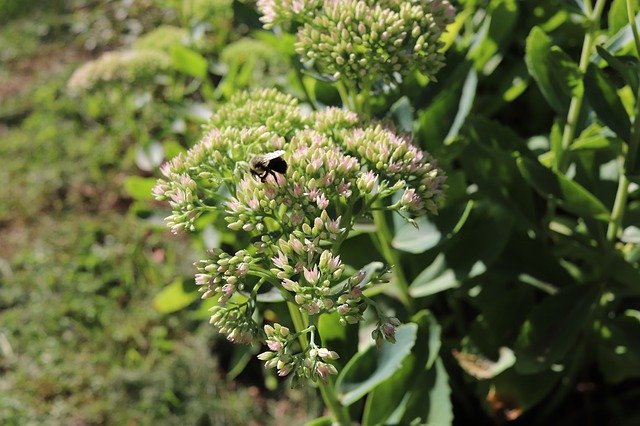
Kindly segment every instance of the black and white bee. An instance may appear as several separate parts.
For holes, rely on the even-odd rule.
[[[282,150],[278,150],[270,153],[256,156],[249,162],[251,174],[261,180],[261,182],[265,182],[268,176],[271,175],[277,182],[276,172],[283,175],[286,173],[287,167],[287,162],[281,157],[286,153]]]

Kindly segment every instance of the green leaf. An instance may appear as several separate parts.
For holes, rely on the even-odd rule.
[[[171,159],[181,153],[186,153],[186,149],[175,140],[163,141],[163,145],[165,153],[165,158]]]
[[[640,336],[640,321],[638,317],[640,312],[631,310],[630,314],[604,322],[600,329],[600,337],[597,348],[597,359],[599,367],[608,383],[619,383],[625,380],[640,377],[640,345],[638,345],[638,336]]]
[[[403,224],[398,230],[392,241],[392,246],[397,249],[403,251],[416,254],[422,253],[438,245],[442,237],[441,233],[434,223],[430,222],[426,217],[421,217],[416,220],[417,228],[409,223]]]
[[[229,365],[229,370],[226,376],[227,380],[233,380],[244,371],[249,362],[257,352],[253,346],[243,345],[233,345],[233,351]]]
[[[503,45],[509,43],[512,32],[518,20],[518,3],[514,0],[495,0],[490,2],[484,22],[480,30],[476,33],[471,47],[469,51],[468,58],[474,61],[474,68],[479,71],[485,71],[483,70],[492,57],[497,54]]]
[[[436,377],[432,367],[438,359],[441,343],[440,339],[441,329],[430,311],[422,310],[412,317],[412,322],[418,324],[418,336],[429,336],[427,340],[423,339],[417,341],[410,354],[403,362],[402,368],[381,384],[375,388],[367,399],[365,406],[363,420],[363,425],[391,424],[398,424],[398,419],[403,416],[407,417],[405,412],[409,402],[415,400],[423,402],[429,398],[428,393],[432,386],[427,382],[415,381],[416,377]],[[419,417],[426,418],[429,410],[434,410],[434,408],[429,409],[428,404],[426,413],[424,404],[419,404],[420,410],[412,414],[412,420]],[[408,424],[410,421],[403,421],[402,424]],[[389,420],[389,416],[393,416],[393,420]]]
[[[350,360],[337,379],[336,388],[341,403],[348,406],[357,401],[395,373],[401,368],[402,362],[409,354],[416,341],[417,324],[403,324],[396,330],[396,344],[385,342],[379,350],[372,346],[364,352],[358,354]]]
[[[445,139],[445,140],[449,140],[457,136],[460,130],[472,108],[476,95],[478,80],[477,72],[475,69],[471,69],[468,74],[463,85],[462,91],[458,108],[454,121]]]
[[[334,425],[332,417],[325,416],[313,420],[306,423],[305,426],[330,426]]]
[[[199,294],[195,285],[193,279],[186,279],[178,278],[161,290],[153,299],[153,307],[159,312],[165,314],[175,312],[188,306],[199,298]]]
[[[579,137],[570,145],[569,150],[574,152],[585,151],[591,151],[611,149],[614,148],[614,143],[603,134],[599,125],[596,125],[595,128],[591,126],[583,131]]]
[[[453,410],[453,406],[451,402],[451,388],[449,384],[449,378],[442,361],[438,359],[435,365],[436,367],[435,371],[436,375],[435,382],[429,393],[429,411],[426,424],[432,426],[443,426],[452,425],[454,419]]]
[[[635,296],[640,296],[640,269],[629,262],[616,252],[612,257],[610,269],[612,278],[623,286],[626,293]]]
[[[426,109],[419,111],[418,116],[418,134],[423,142],[423,148],[437,156],[443,149],[443,142],[448,134],[453,125],[454,118],[457,113],[462,92],[462,82],[465,76],[469,73],[470,67],[470,63],[463,63],[456,68],[452,73],[451,84],[438,93]]]
[[[518,167],[524,178],[538,193],[544,197],[554,199],[559,202],[564,209],[582,217],[590,217],[605,221],[609,221],[610,213],[601,201],[581,185],[569,179],[565,176],[547,169],[539,163],[533,160],[518,156],[517,161]]]
[[[409,133],[413,133],[414,119],[414,115],[415,111],[408,97],[407,96],[403,96],[395,102],[390,108],[388,115],[393,118],[398,127],[398,130]]]
[[[463,128],[462,133],[468,141],[460,160],[468,179],[479,187],[479,192],[483,197],[508,209],[511,217],[523,226],[531,226],[538,220],[535,214],[534,194],[520,174],[515,161],[511,153],[515,151],[524,156],[532,156],[524,141],[510,129],[499,124],[483,118],[473,116],[468,118]]]
[[[525,60],[530,73],[538,85],[541,92],[551,107],[560,114],[567,114],[571,97],[582,92],[581,74],[576,63],[557,46],[553,45],[551,39],[538,27],[534,27],[527,38]]]
[[[608,31],[611,36],[615,34],[623,28],[628,22],[627,8],[626,5],[627,0],[613,0],[608,15]]]
[[[155,178],[146,178],[138,176],[130,176],[125,179],[124,184],[124,189],[128,195],[132,197],[134,200],[141,201],[153,200],[154,198],[152,191],[153,187],[155,186],[156,180]]]
[[[206,78],[208,67],[208,62],[202,55],[184,46],[176,45],[171,48],[171,51],[173,66],[176,70],[196,78],[204,80]]]
[[[520,373],[529,374],[548,370],[552,364],[561,362],[573,345],[580,332],[587,330],[591,325],[588,320],[599,294],[599,289],[591,286],[584,285],[563,288],[557,294],[547,297],[533,309],[528,319],[523,325],[516,344],[516,368]]]
[[[604,43],[603,48],[607,50],[609,53],[614,54],[620,51],[623,51],[633,43],[634,43],[634,39],[631,27],[628,22],[623,28],[619,30],[616,34],[608,39],[606,43]],[[640,27],[640,12],[635,17],[634,24],[635,22],[636,27]],[[598,58],[597,54],[594,54],[591,59],[592,62],[595,62]]]
[[[631,56],[614,56],[606,50],[597,45],[596,49],[600,57],[606,61],[608,65],[614,69],[630,87],[633,92],[636,93],[638,89],[640,78],[640,62],[637,57]]]
[[[570,11],[583,14],[586,13],[586,9],[584,5],[583,0],[560,0],[560,3],[564,6]]]
[[[621,138],[625,141],[629,142],[631,131],[631,122],[627,113],[616,91],[615,87],[598,67],[591,63],[588,67],[584,81],[586,98],[593,109],[597,114],[601,121],[617,134]]]
[[[453,407],[451,401],[451,389],[449,383],[449,377],[442,363],[441,359],[438,358],[435,364],[435,367],[416,376],[413,387],[411,392],[407,394],[408,398],[406,404],[402,411],[397,410],[398,415],[391,415],[388,421],[389,424],[400,424],[405,425],[417,423],[432,426],[445,426],[453,424]]]
[[[446,247],[445,251],[437,256],[433,263],[420,273],[410,285],[409,292],[414,297],[424,297],[459,286],[462,282],[480,275],[492,264],[504,248],[509,238],[514,220],[501,209],[488,203],[480,203],[474,208],[465,224]]]
[[[342,366],[357,353],[358,331],[357,327],[346,327],[340,324],[340,316],[338,312],[324,314],[319,316],[318,325],[318,331],[322,339],[323,346],[331,348],[340,354],[340,358],[335,361],[337,367]]]
[[[453,270],[447,267],[446,256],[441,252],[436,258],[433,263],[423,270],[414,280],[411,284],[409,290],[411,296],[416,298],[429,296],[450,289],[460,287],[460,281]]]
[[[407,390],[411,385],[416,373],[416,357],[410,354],[402,363],[401,368],[385,381],[375,388],[368,397],[364,409],[362,426],[373,426],[383,424],[393,412],[406,404],[405,397]]]

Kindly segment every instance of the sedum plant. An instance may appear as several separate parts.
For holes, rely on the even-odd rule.
[[[441,35],[454,16],[454,9],[447,0],[416,0],[410,1],[388,0],[382,1],[360,0],[334,1],[304,0],[258,0],[258,7],[263,15],[261,19],[267,29],[277,25],[287,28],[297,27],[296,51],[307,65],[314,68],[324,77],[369,90],[375,85],[397,85],[410,70],[418,70],[432,79],[443,64]]]
[[[68,88],[75,93],[114,83],[121,83],[130,85],[135,83],[148,81],[158,74],[165,72],[171,67],[171,58],[169,54],[161,50],[150,49],[146,50],[130,50],[107,52],[95,60],[87,62],[80,67],[73,73],[68,82]]]
[[[216,248],[195,264],[198,271],[195,278],[204,298],[216,298],[217,304],[212,308],[211,322],[232,342],[247,344],[264,342],[269,349],[258,356],[269,367],[276,367],[280,376],[292,375],[296,382],[317,381],[324,387],[329,375],[338,373],[332,362],[340,354],[322,345],[317,326],[320,315],[337,314],[343,327],[360,323],[368,306],[374,318],[373,338],[379,346],[386,340],[393,342],[399,320],[382,309],[367,293],[367,289],[386,280],[388,271],[352,270],[341,259],[342,245],[358,224],[370,221],[375,211],[394,211],[410,221],[417,216],[436,213],[445,188],[445,175],[431,156],[417,148],[410,140],[382,124],[366,120],[352,112],[334,107],[306,115],[294,98],[272,89],[239,93],[213,115],[200,142],[162,167],[163,176],[154,188],[156,199],[168,201],[172,209],[168,224],[174,232],[195,230],[198,219],[212,213],[223,217],[229,229],[245,235],[248,245],[232,254]],[[260,304],[264,301],[286,301],[295,331],[278,322],[270,325],[261,315]],[[274,152],[286,162],[286,173],[266,173],[261,179],[252,175],[252,163]]]
[[[445,174],[431,155],[417,147],[408,135],[398,133],[390,124],[371,117],[368,99],[381,90],[393,90],[410,71],[420,71],[432,80],[443,64],[441,35],[453,18],[453,9],[447,0],[369,2],[350,1],[258,1],[265,27],[297,32],[295,49],[308,73],[334,84],[343,101],[343,108],[321,107],[309,93],[301,73],[297,73],[313,112],[292,97],[271,88],[237,93],[217,109],[204,128],[203,138],[193,147],[161,167],[162,176],[153,189],[156,198],[172,206],[167,222],[173,233],[197,231],[207,221],[223,222],[235,235],[236,246],[210,250],[204,258],[196,262],[196,281],[203,299],[214,299],[210,322],[232,342],[242,344],[263,343],[267,349],[257,356],[281,376],[290,376],[294,385],[315,382],[335,420],[342,424],[352,424],[348,407],[394,373],[415,344],[415,370],[433,370],[437,349],[417,343],[417,330],[436,326],[429,313],[422,311],[412,318],[415,324],[400,325],[415,311],[397,251],[391,245],[387,215],[395,214],[417,227],[416,217],[436,214],[446,189]],[[362,385],[348,383],[359,367],[352,362],[372,352],[362,352],[339,373],[341,352],[322,331],[322,321],[334,321],[336,327],[347,328],[357,326],[370,334],[379,350],[379,369]],[[346,240],[361,232],[370,232],[372,243],[386,263],[375,262],[356,269],[344,262]],[[393,310],[375,296],[384,292],[403,303]],[[268,306],[275,303],[287,308],[274,317]],[[426,417],[422,408],[420,414],[406,414],[415,420]],[[336,384],[331,376],[340,374]],[[397,341],[397,350],[388,345]]]

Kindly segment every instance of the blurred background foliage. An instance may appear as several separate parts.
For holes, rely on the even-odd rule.
[[[5,424],[299,424],[322,413],[312,390],[291,390],[251,360],[251,352],[229,347],[206,322],[206,309],[196,300],[192,263],[207,247],[234,247],[234,235],[209,225],[221,218],[205,218],[195,236],[170,236],[164,228],[162,206],[153,202],[150,192],[160,164],[195,143],[210,112],[240,89],[275,86],[313,104],[340,105],[339,93],[328,83],[311,78],[297,65],[291,36],[263,31],[252,1],[210,0],[84,0],[32,1],[0,0],[0,191],[0,423]],[[603,1],[595,30],[582,0],[462,0],[455,3],[459,14],[447,37],[447,64],[434,83],[415,73],[396,91],[372,99],[374,113],[410,133],[448,169],[450,190],[439,218],[421,222],[420,232],[396,220],[393,244],[402,254],[402,263],[418,307],[432,311],[441,337],[440,355],[449,381],[440,388],[442,421],[460,424],[639,424],[640,371],[639,252],[640,198],[637,157],[627,163],[630,180],[619,240],[608,238],[607,224],[616,198],[625,143],[639,130],[630,128],[637,104],[638,66],[624,0]],[[94,70],[76,88],[69,82],[72,72],[115,51],[115,69],[97,79]],[[351,238],[345,261],[358,267],[371,262],[366,234]],[[560,149],[572,98],[584,98],[584,106],[575,118],[571,148]],[[167,66],[147,62],[128,73],[126,66],[138,51],[167,59]],[[586,32],[592,34],[589,67],[578,68]],[[382,390],[392,391],[409,376],[385,383]],[[372,410],[358,402],[351,411]]]

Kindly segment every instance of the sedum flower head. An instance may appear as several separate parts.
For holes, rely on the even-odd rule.
[[[143,51],[146,50],[158,50],[168,52],[175,45],[185,45],[188,43],[189,35],[187,30],[180,27],[169,25],[162,25],[139,37],[133,44],[134,49]]]
[[[303,114],[296,99],[275,89],[262,89],[254,91],[243,91],[232,96],[228,103],[219,108],[209,120],[208,128],[232,127],[243,128],[249,128],[263,126],[268,130],[283,136],[290,135],[293,131],[304,128],[308,121]]]
[[[214,115],[201,141],[188,151],[162,166],[163,177],[153,190],[157,199],[169,201],[172,211],[167,223],[175,231],[195,229],[195,220],[204,213],[214,212],[225,220],[229,229],[243,234],[248,246],[232,254],[217,250],[196,264],[196,280],[204,298],[215,297],[219,304],[211,321],[234,341],[246,342],[259,337],[254,320],[260,293],[272,291],[310,316],[337,312],[343,325],[360,322],[371,300],[363,296],[364,289],[384,280],[385,272],[367,275],[364,270],[348,273],[340,256],[340,248],[357,222],[367,220],[374,205],[411,217],[435,211],[443,192],[445,176],[432,157],[418,148],[409,140],[378,124],[365,122],[355,114],[333,108],[305,116],[294,99],[270,89],[237,95]],[[282,376],[292,372],[296,379],[324,380],[334,370],[312,346],[304,350],[288,351],[292,338],[270,329],[266,330],[269,352],[261,355],[269,366],[276,366]],[[286,169],[256,178],[251,172],[255,157],[275,152],[280,161],[286,162]],[[393,341],[395,322],[379,315],[379,325],[373,339]]]
[[[266,0],[258,3],[266,29],[276,24],[298,24],[296,49],[305,62],[329,78],[346,80],[362,87],[370,87],[374,84],[396,85],[409,70],[417,69],[432,79],[443,64],[443,54],[439,51],[442,46],[439,38],[454,17],[454,10],[448,0],[414,0],[410,1],[392,0],[379,1],[367,0],[296,0]]]
[[[152,80],[157,75],[171,68],[171,58],[167,53],[160,50],[130,50],[128,51],[121,51],[107,52],[97,59],[84,64],[74,72],[68,82],[68,88],[73,91],[89,90],[101,84],[115,82],[126,84],[131,84],[139,82]]]

